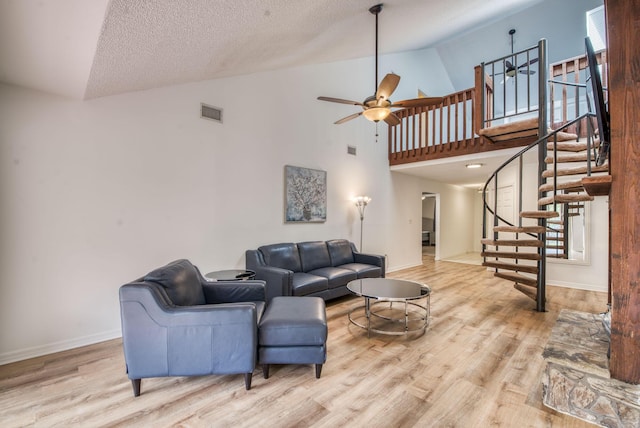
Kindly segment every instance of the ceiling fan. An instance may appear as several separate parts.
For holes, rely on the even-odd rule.
[[[538,58],[535,58],[528,61],[523,64],[517,66],[513,65],[510,61],[505,59],[505,69],[504,73],[506,77],[501,83],[503,83],[511,77],[514,77],[517,73],[526,74],[530,75],[535,74],[535,71],[530,69],[530,65],[534,64],[538,62]],[[514,45],[513,36],[517,31],[514,29],[510,29],[508,34],[510,35],[511,49],[512,59],[513,57],[515,62],[514,52]],[[498,75],[503,73],[495,73]]]
[[[369,96],[362,102],[348,100],[344,99],[320,96],[318,100],[354,105],[362,107],[363,111],[349,115],[335,122],[335,124],[342,124],[363,114],[368,120],[376,122],[383,120],[390,125],[396,125],[400,123],[399,117],[390,110],[394,107],[408,108],[413,107],[429,106],[440,103],[443,99],[442,97],[427,97],[411,99],[394,102],[390,101],[390,96],[395,90],[400,80],[400,76],[396,74],[392,73],[387,74],[378,86],[378,15],[382,9],[383,4],[378,4],[369,8],[369,12],[375,15],[375,20],[376,24],[375,29],[375,86],[374,95]]]

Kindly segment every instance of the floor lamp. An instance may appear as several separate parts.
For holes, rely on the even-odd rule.
[[[367,205],[371,200],[371,198],[367,196],[357,196],[354,200],[356,206],[360,215],[361,230],[360,231],[360,244],[359,251],[362,252],[363,250],[362,246],[363,226],[364,212]]]

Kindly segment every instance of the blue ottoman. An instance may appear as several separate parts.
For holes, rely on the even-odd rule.
[[[259,324],[258,341],[258,363],[262,365],[264,378],[269,378],[269,364],[315,364],[315,372],[316,378],[320,378],[323,363],[326,361],[326,349],[327,329],[325,301],[319,297],[307,297],[279,296],[273,298],[268,304]]]

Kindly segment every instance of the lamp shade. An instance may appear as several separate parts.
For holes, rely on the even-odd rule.
[[[371,200],[371,198],[367,196],[358,196],[353,199],[357,207],[358,206],[366,206]]]

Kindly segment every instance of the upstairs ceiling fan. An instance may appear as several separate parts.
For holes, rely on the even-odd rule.
[[[509,60],[505,60],[505,69],[504,73],[506,77],[502,82],[503,83],[511,77],[514,77],[517,73],[526,74],[530,75],[535,74],[535,70],[530,70],[530,65],[534,64],[538,62],[538,58],[535,58],[528,61],[523,64],[516,66],[512,64]],[[510,29],[508,34],[510,35],[511,51],[512,56],[513,60],[517,63],[514,54],[514,42],[513,37],[516,32],[516,29]],[[495,73],[498,74],[503,74],[501,73]]]
[[[378,86],[378,15],[382,9],[382,3],[369,8],[369,12],[375,15],[375,20],[376,24],[375,29],[375,78],[374,95],[368,97],[362,102],[348,100],[344,99],[320,96],[318,100],[354,105],[362,107],[363,111],[349,115],[335,122],[335,124],[341,124],[362,115],[369,120],[376,122],[383,120],[390,125],[396,125],[400,123],[399,117],[390,110],[394,107],[399,107],[403,108],[428,106],[440,103],[444,99],[440,97],[428,97],[412,99],[394,102],[390,101],[390,96],[395,90],[400,80],[400,76],[396,74],[392,73],[387,74]]]

